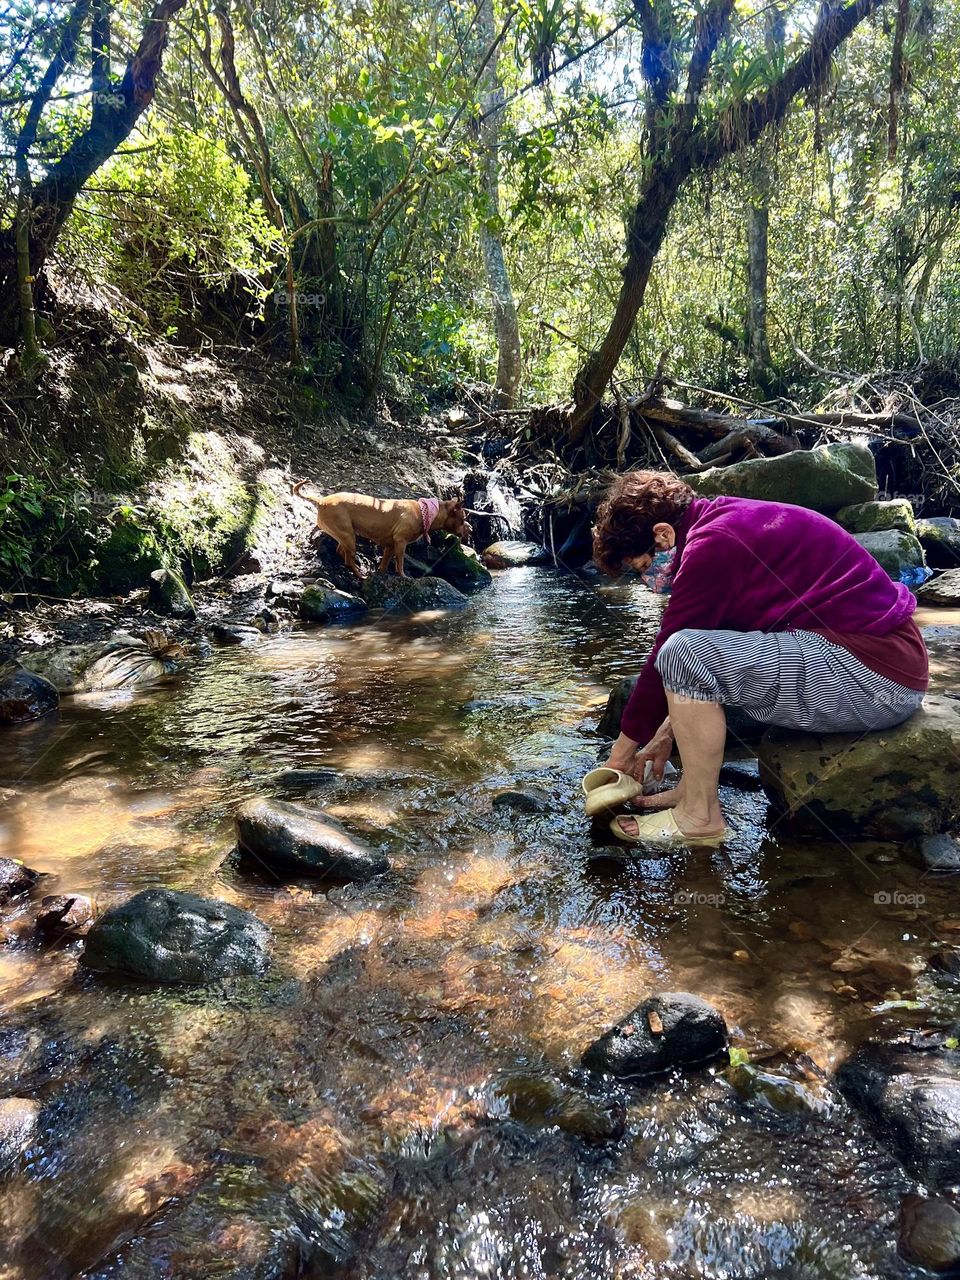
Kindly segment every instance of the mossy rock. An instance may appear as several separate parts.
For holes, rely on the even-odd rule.
[[[443,609],[460,609],[468,606],[468,597],[444,579],[437,576],[430,575],[419,578],[397,577],[379,574],[371,574],[363,582],[363,596],[369,606],[396,612],[416,612]]]
[[[950,569],[960,567],[960,520],[950,517],[933,517],[917,521],[917,535],[925,551],[928,563],[935,568]]]
[[[854,534],[861,534],[894,530],[901,530],[916,536],[917,530],[917,521],[911,504],[906,498],[893,500],[861,503],[841,508],[836,514],[835,519],[845,529]]]
[[[492,584],[492,575],[473,548],[464,546],[456,535],[444,532],[432,533],[429,545],[417,544],[406,552],[406,563],[410,571],[416,575],[432,575],[443,579],[460,591],[469,594]]]
[[[925,566],[923,550],[918,540],[911,534],[899,529],[891,529],[877,532],[853,535],[857,541],[871,554],[894,581],[900,581],[905,573]]]
[[[167,558],[154,530],[142,524],[139,518],[132,514],[122,513],[114,518],[96,549],[96,565],[93,572],[96,588],[106,592],[120,592],[144,585],[152,572],[166,566]]]
[[[149,590],[149,604],[155,611],[175,618],[192,619],[196,617],[196,610],[189,592],[182,579],[171,570],[162,568],[150,573]]]
[[[325,584],[316,584],[307,587],[300,598],[299,607],[300,616],[307,621],[323,623],[352,619],[367,611],[368,604],[358,596],[342,591]]]
[[[846,506],[872,501],[877,493],[876,467],[872,452],[861,444],[835,443],[821,446],[811,450],[796,450],[778,457],[755,459],[707,470],[697,475],[684,476],[684,480],[702,496],[732,496],[788,503],[831,515]]]

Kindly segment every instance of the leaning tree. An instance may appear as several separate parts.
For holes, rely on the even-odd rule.
[[[640,37],[645,96],[645,133],[638,192],[627,224],[625,265],[614,314],[602,342],[584,360],[575,378],[573,407],[567,423],[570,446],[580,446],[633,330],[657,253],[663,242],[672,210],[685,183],[695,175],[709,173],[727,157],[754,144],[766,129],[782,120],[799,94],[817,90],[829,73],[832,56],[854,29],[877,8],[880,0],[858,0],[840,5],[824,0],[806,38],[798,30],[772,56],[765,50],[743,69],[744,35],[734,28],[734,0],[709,0],[692,15],[684,0],[633,0]],[[765,84],[751,92],[744,87],[761,81]]]
[[[6,67],[6,82],[19,90],[0,102],[12,114],[3,122],[12,139],[16,197],[6,226],[0,226],[0,346],[22,342],[25,368],[40,359],[34,307],[34,287],[78,196],[90,178],[116,151],[153,100],[172,18],[185,7],[187,0],[158,0],[144,20],[137,22],[139,39],[123,60],[121,75],[112,74],[113,53],[129,30],[129,15],[121,15],[123,32],[115,31],[113,0],[77,0],[59,17],[54,6],[44,13],[36,6],[34,27],[21,38],[23,53]],[[88,76],[89,109],[81,116],[68,120],[67,127],[51,133],[43,127],[51,109],[80,96],[75,87],[83,62]],[[32,44],[45,49],[46,60],[28,56]],[[59,154],[50,153],[62,140]]]

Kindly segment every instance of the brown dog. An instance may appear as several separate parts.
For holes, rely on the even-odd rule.
[[[399,576],[404,577],[404,557],[406,546],[425,534],[442,531],[451,532],[465,541],[470,535],[462,498],[437,501],[436,513],[429,523],[429,529],[424,529],[425,513],[418,500],[380,498],[347,492],[340,492],[319,498],[301,493],[308,480],[294,486],[292,492],[316,507],[316,528],[335,538],[340,556],[356,577],[363,579],[356,564],[356,538],[359,534],[385,548],[378,567],[381,574],[386,572],[392,558]]]

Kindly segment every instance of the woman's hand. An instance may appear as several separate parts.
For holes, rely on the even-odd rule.
[[[651,741],[641,748],[638,743],[621,734],[614,745],[610,756],[606,763],[608,767],[618,770],[642,782],[644,778],[645,768],[648,761],[652,763],[652,775],[658,781],[662,780],[665,765],[672,752],[674,742],[669,717],[661,724]]]

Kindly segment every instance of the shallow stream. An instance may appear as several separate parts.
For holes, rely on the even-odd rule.
[[[737,836],[721,850],[618,857],[578,812],[578,779],[599,757],[591,726],[611,682],[634,671],[656,628],[657,606],[641,586],[602,587],[532,567],[506,572],[464,612],[273,635],[256,646],[218,650],[160,689],[66,699],[60,714],[0,736],[0,851],[50,875],[38,890],[91,894],[103,908],[149,886],[188,888],[252,909],[275,933],[273,975],[192,992],[108,982],[77,969],[77,943],[51,948],[35,941],[32,903],[7,914],[0,956],[0,1094],[38,1098],[41,1126],[24,1166],[0,1185],[0,1280],[305,1276],[357,1280],[582,1280],[602,1276],[659,1280],[799,1280],[921,1276],[895,1255],[897,1205],[915,1185],[830,1086],[832,1070],[855,1043],[906,1026],[953,1025],[960,999],[927,969],[928,958],[958,928],[955,881],[922,875],[890,846],[794,841],[768,809],[749,762],[734,766],[722,795]],[[311,797],[391,857],[392,872],[367,884],[337,888],[255,875],[231,858],[233,810],[249,795],[281,792],[275,776],[292,767],[334,766],[340,775]],[[737,1048],[761,1074],[711,1071],[640,1088],[598,1086],[577,1065],[587,1044],[653,990],[694,991],[723,1009]],[[556,799],[555,812],[531,815],[491,803],[504,787],[540,788]],[[942,684],[960,668],[947,651],[936,667]]]

